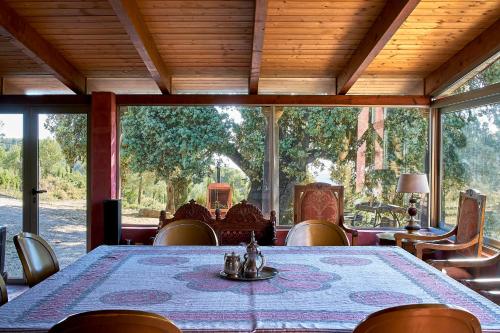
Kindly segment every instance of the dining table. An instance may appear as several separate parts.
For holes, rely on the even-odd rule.
[[[400,248],[392,246],[312,247],[259,247],[266,260],[265,266],[276,268],[279,272],[274,278],[260,281],[232,281],[219,276],[224,266],[224,255],[233,251],[242,255],[246,248],[242,246],[100,246],[0,308],[0,332],[47,332],[53,325],[69,315],[87,311],[109,309],[133,309],[153,312],[169,318],[184,332],[350,332],[370,314],[385,308],[406,304],[425,303],[442,303],[460,307],[473,313],[479,320],[484,332],[500,332],[500,307]]]

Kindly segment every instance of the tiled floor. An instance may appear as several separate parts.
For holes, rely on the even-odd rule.
[[[7,285],[7,289],[8,297],[9,301],[11,301],[29,289],[27,285],[15,285],[9,284]]]

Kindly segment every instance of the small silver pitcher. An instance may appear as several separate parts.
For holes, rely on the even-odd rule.
[[[225,262],[224,265],[224,272],[230,277],[238,277],[240,272],[241,266],[240,256],[233,252],[230,254],[226,253],[224,257]]]
[[[255,234],[253,230],[251,233],[251,240],[247,247],[246,252],[244,256],[243,271],[243,276],[247,278],[254,278],[258,277],[264,266],[266,261],[264,257],[259,250],[257,242],[255,239]],[[260,265],[257,265],[258,258],[260,258]]]

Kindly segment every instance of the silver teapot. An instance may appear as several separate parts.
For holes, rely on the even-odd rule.
[[[232,277],[238,277],[240,273],[241,267],[241,263],[240,256],[233,252],[230,254],[226,253],[224,257],[224,271],[227,276]]]
[[[243,272],[243,276],[247,278],[254,278],[258,277],[263,268],[265,264],[265,259],[259,250],[257,242],[255,239],[255,234],[253,230],[251,233],[251,239],[249,243],[246,248],[246,252],[244,256],[244,261],[242,266]],[[257,265],[258,258],[260,258],[260,265]]]

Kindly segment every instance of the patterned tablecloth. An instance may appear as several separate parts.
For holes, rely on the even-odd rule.
[[[460,306],[474,313],[480,320],[485,332],[500,332],[500,307],[465,287],[402,250],[394,247],[261,247],[268,261],[267,265],[279,269],[280,274],[272,280],[256,282],[237,282],[225,280],[217,276],[223,265],[223,254],[232,250],[243,252],[243,247],[161,247],[131,246],[113,247],[103,246],[93,251],[75,263],[31,289],[13,301],[0,308],[0,331],[46,331],[55,323],[72,313],[101,309],[139,309],[158,313],[170,318],[184,331],[214,331],[218,332],[237,331],[316,331],[349,332],[368,314],[387,307],[412,303],[446,303]]]

